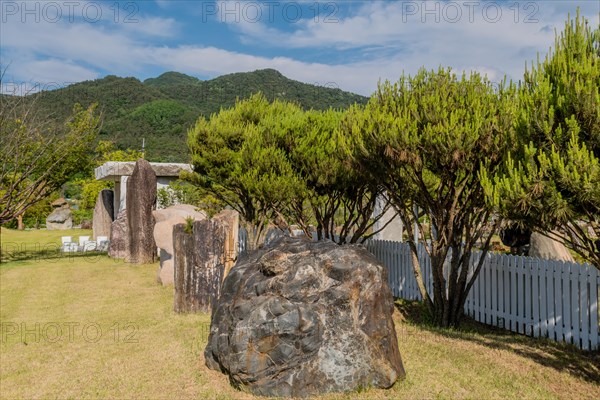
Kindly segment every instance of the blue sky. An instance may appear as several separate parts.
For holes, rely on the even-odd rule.
[[[487,74],[491,80],[498,81],[505,75],[513,79],[521,78],[526,63],[535,59],[538,53],[545,54],[554,41],[554,29],[561,30],[568,13],[574,14],[578,5],[591,24],[599,25],[600,1],[343,1],[201,1],[179,0],[112,1],[20,1],[0,0],[0,63],[5,73],[2,83],[2,92],[49,89],[80,81],[100,78],[106,75],[133,76],[142,80],[172,70],[207,79],[229,73],[274,68],[290,78],[309,83],[336,87],[369,96],[375,90],[379,79],[397,80],[403,72],[414,73],[421,67],[452,66],[456,71],[475,70]]]

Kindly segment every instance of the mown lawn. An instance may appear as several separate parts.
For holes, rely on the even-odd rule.
[[[97,398],[106,399],[245,399],[254,397],[231,388],[226,376],[206,368],[203,359],[210,319],[209,315],[177,315],[172,312],[172,287],[163,288],[155,283],[156,265],[131,266],[99,255],[61,257],[59,253],[49,250],[57,247],[64,232],[31,231],[21,232],[1,230],[4,263],[0,264],[0,399],[56,398],[65,399]],[[525,398],[600,399],[600,354],[578,351],[572,347],[489,329],[468,321],[461,330],[443,330],[432,328],[423,320],[421,307],[415,303],[400,302],[395,316],[400,348],[408,377],[389,390],[369,390],[359,393],[323,396],[323,399],[421,399],[425,398],[502,399]],[[87,231],[70,231],[68,235],[79,236]]]

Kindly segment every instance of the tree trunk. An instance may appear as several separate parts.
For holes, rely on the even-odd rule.
[[[246,245],[246,250],[249,251],[258,249],[264,242],[265,240],[266,229],[260,226],[255,225],[251,223],[244,221],[243,225],[245,230],[247,234]]]
[[[173,229],[174,257],[174,311],[178,313],[192,313],[196,312],[211,313],[221,293],[221,286],[224,275],[224,257],[226,234],[224,227],[220,222],[213,220],[195,221],[192,225],[192,232],[186,232],[187,227],[183,224],[175,225]]]
[[[466,300],[466,285],[458,283],[452,297],[444,298],[437,302],[434,297],[434,323],[438,326],[447,328],[450,327],[458,327],[464,314],[464,304]]]
[[[453,264],[460,261],[460,255],[453,252],[451,264],[451,270],[448,275],[448,279],[444,279],[443,272],[444,264],[445,260],[440,257],[432,257],[432,267],[434,284],[439,290],[435,292],[433,302],[433,310],[434,323],[438,326],[446,328],[453,327],[458,327],[464,312],[463,310],[466,299],[466,280],[461,279],[461,275],[457,272],[459,267]],[[462,265],[463,269],[466,266]]]
[[[23,221],[23,216],[22,214],[17,217],[18,225],[18,230],[23,230],[25,229]]]

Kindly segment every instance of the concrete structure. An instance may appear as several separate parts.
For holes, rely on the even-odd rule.
[[[126,208],[126,196],[127,180],[132,173],[135,166],[135,162],[108,162],[95,169],[95,179],[100,180],[115,181],[114,194],[114,219],[116,219],[119,212]],[[171,181],[177,180],[181,171],[192,171],[191,165],[180,163],[149,163],[157,176],[157,190],[168,186]]]
[[[380,230],[380,232],[374,235],[372,239],[379,240],[386,240],[402,242],[404,230],[403,224],[394,207],[390,206],[385,212],[381,218],[374,224],[373,228],[375,231]],[[374,218],[382,214],[385,207],[386,201],[384,197],[380,196],[377,200],[376,206],[373,215]]]

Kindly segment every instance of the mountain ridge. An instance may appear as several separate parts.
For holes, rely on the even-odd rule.
[[[119,77],[111,74],[99,79],[79,82],[65,87],[26,96],[35,99],[36,106],[42,113],[58,120],[67,118],[74,105],[78,103],[85,107],[96,102],[103,115],[103,124],[98,140],[113,140],[119,148],[140,148],[142,138],[146,138],[146,154],[151,161],[187,162],[186,144],[187,130],[200,117],[208,117],[221,109],[233,106],[237,98],[242,99],[260,91],[271,101],[277,99],[295,102],[305,109],[324,109],[331,108],[344,109],[355,103],[365,104],[368,98],[338,89],[308,84],[290,79],[273,68],[253,71],[227,74],[206,81],[175,71],[168,71],[154,78],[149,78],[142,81],[134,77]]]

